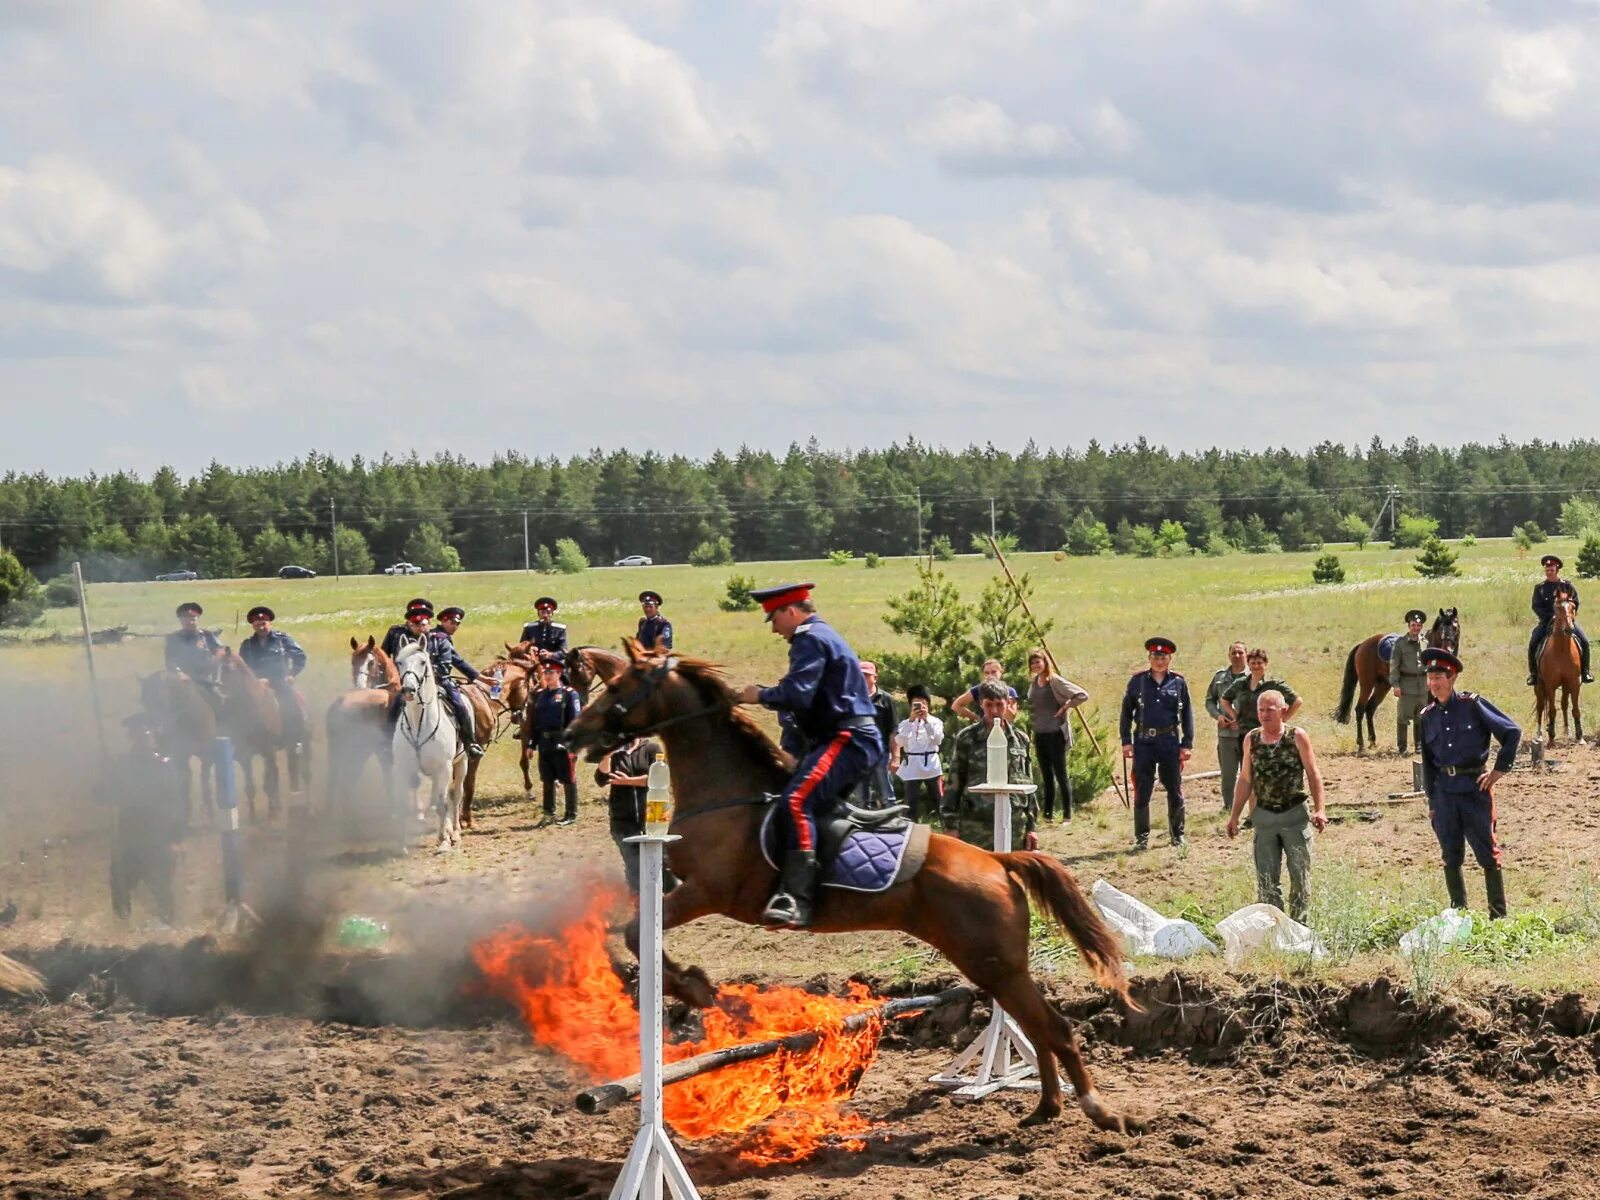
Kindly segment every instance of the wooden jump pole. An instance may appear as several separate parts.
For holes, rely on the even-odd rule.
[[[662,1085],[678,1082],[734,1065],[786,1052],[804,1052],[816,1046],[826,1034],[820,1030],[804,1030],[778,1038],[726,1047],[665,1065],[661,1074]],[[963,984],[938,993],[894,1000],[876,1008],[849,1016],[842,1023],[840,1033],[855,1033],[873,1022],[901,1019],[945,1005],[975,999],[977,991]],[[587,1115],[597,1115],[639,1095],[642,1087],[642,1075],[637,1074],[628,1078],[597,1085],[580,1092],[575,1099],[576,1109]]]

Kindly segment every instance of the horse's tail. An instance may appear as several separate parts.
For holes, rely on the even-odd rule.
[[[1119,940],[1084,896],[1071,873],[1058,860],[1037,852],[996,853],[1007,873],[1025,887],[1036,905],[1043,910],[1073,939],[1084,961],[1099,984],[1119,996],[1126,1005],[1136,1010],[1140,1007],[1131,1000],[1123,964],[1123,951]]]
[[[0,953],[0,990],[17,994],[32,994],[43,993],[46,989],[44,978],[35,970]]]
[[[1360,644],[1352,648],[1347,657],[1339,702],[1334,715],[1337,722],[1342,724],[1348,723],[1351,717],[1358,679],[1356,659]]]

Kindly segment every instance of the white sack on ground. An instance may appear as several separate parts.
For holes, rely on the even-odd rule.
[[[1474,928],[1473,917],[1468,912],[1447,908],[1437,915],[1426,919],[1400,938],[1399,949],[1403,957],[1410,959],[1420,951],[1439,954],[1448,953],[1451,946],[1470,937]]]
[[[1193,922],[1164,916],[1138,899],[1114,887],[1102,878],[1093,885],[1090,896],[1109,926],[1122,937],[1128,954],[1180,958],[1203,952],[1218,953],[1218,949]]]
[[[1327,956],[1327,951],[1321,940],[1306,926],[1295,921],[1275,906],[1256,902],[1241,908],[1218,922],[1217,931],[1224,941],[1225,960],[1230,967],[1237,967],[1246,955],[1259,949],[1270,949],[1285,953],[1305,953],[1319,959]]]

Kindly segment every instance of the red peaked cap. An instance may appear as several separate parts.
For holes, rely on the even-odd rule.
[[[769,617],[779,609],[809,599],[814,583],[801,583],[754,591],[750,594],[761,603],[763,610]]]

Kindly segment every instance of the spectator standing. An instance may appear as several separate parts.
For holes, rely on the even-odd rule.
[[[1296,692],[1281,678],[1267,676],[1268,654],[1263,648],[1253,648],[1247,654],[1248,675],[1243,679],[1237,680],[1222,694],[1222,711],[1236,721],[1241,737],[1261,724],[1257,714],[1257,702],[1261,693],[1269,689],[1278,691],[1285,699],[1288,706],[1283,719],[1292,720],[1303,704]]]
[[[1033,783],[1028,738],[1007,720],[1007,686],[996,678],[980,683],[981,720],[962,729],[956,736],[951,769],[951,786],[942,799],[941,816],[945,831],[984,849],[995,850],[993,828],[995,795],[971,792],[970,788],[987,782],[987,739],[996,722],[1000,723],[1007,741],[1007,783]],[[1006,796],[1012,806],[1012,844],[1004,850],[1037,849],[1036,825],[1038,806],[1036,794],[1031,793]]]
[[[595,773],[596,784],[609,787],[609,811],[610,833],[623,859],[625,879],[631,892],[637,895],[639,888],[639,846],[624,839],[644,834],[644,814],[649,768],[661,754],[660,744],[653,739],[632,738],[602,757]],[[677,883],[664,868],[663,889],[668,890]]]
[[[565,729],[577,717],[580,707],[576,692],[561,682],[561,664],[547,661],[541,665],[541,688],[529,697],[529,718],[524,723],[523,759],[528,760],[537,750],[539,775],[542,783],[542,818],[540,827],[554,823],[560,826],[572,825],[577,819],[578,796],[572,754],[562,740]],[[565,804],[562,816],[557,820],[555,813],[555,790],[558,782],[563,789]]]
[[[1258,901],[1284,909],[1281,882],[1283,863],[1287,857],[1290,880],[1289,915],[1298,922],[1306,921],[1311,896],[1312,839],[1327,826],[1322,779],[1307,731],[1284,723],[1287,703],[1280,692],[1268,687],[1257,696],[1256,707],[1262,723],[1242,738],[1244,755],[1237,781],[1227,831],[1230,840],[1237,836],[1245,806],[1254,792],[1253,851]],[[1307,811],[1307,784],[1312,807]]]
[[[891,749],[892,766],[902,781],[912,820],[920,820],[922,815],[935,816],[942,808],[943,774],[940,750],[944,737],[943,721],[931,714],[931,696],[923,685],[912,685],[907,688],[910,716],[898,724]]]
[[[1208,687],[1205,699],[1206,711],[1217,723],[1217,753],[1221,777],[1221,806],[1224,813],[1230,810],[1240,764],[1241,738],[1237,720],[1224,712],[1221,706],[1222,696],[1232,684],[1248,676],[1249,672],[1246,662],[1247,648],[1243,641],[1235,641],[1228,647],[1228,664],[1215,672]]]
[[[1055,818],[1055,797],[1058,786],[1061,794],[1061,821],[1071,820],[1072,797],[1068,769],[1068,760],[1072,739],[1069,712],[1089,700],[1087,691],[1053,671],[1045,651],[1041,648],[1030,652],[1028,660],[1030,679],[1027,695],[1031,712],[1035,746],[1043,780],[1043,814],[1047,821]]]
[[[878,672],[875,662],[862,659],[859,664],[874,710],[874,719],[885,747],[892,747],[898,721],[893,698],[878,688]],[[880,759],[860,788],[867,797],[867,807],[882,808],[891,806],[895,800],[890,761],[891,754],[886,753]]]
[[[1390,677],[1394,680],[1393,693],[1397,702],[1396,715],[1397,750],[1402,757],[1408,753],[1408,732],[1416,734],[1416,744],[1420,750],[1420,727],[1417,723],[1422,709],[1428,702],[1426,675],[1420,656],[1425,646],[1422,636],[1422,627],[1427,614],[1419,608],[1405,613],[1406,633],[1396,640],[1391,656]]]
[[[979,688],[983,682],[991,680],[999,681],[1006,689],[1011,710],[1006,714],[1008,719],[1014,716],[1018,697],[1016,689],[1003,682],[1003,664],[993,658],[983,661],[979,684],[973,686],[956,698],[951,708],[952,715],[968,720],[980,720],[979,701]]]
[[[1145,642],[1150,668],[1131,676],[1122,703],[1119,725],[1124,758],[1132,761],[1135,787],[1133,803],[1135,849],[1148,850],[1151,800],[1158,774],[1167,796],[1170,846],[1183,848],[1186,812],[1182,786],[1182,768],[1191,758],[1194,731],[1192,706],[1185,677],[1169,668],[1176,646],[1170,638],[1152,637]]]

